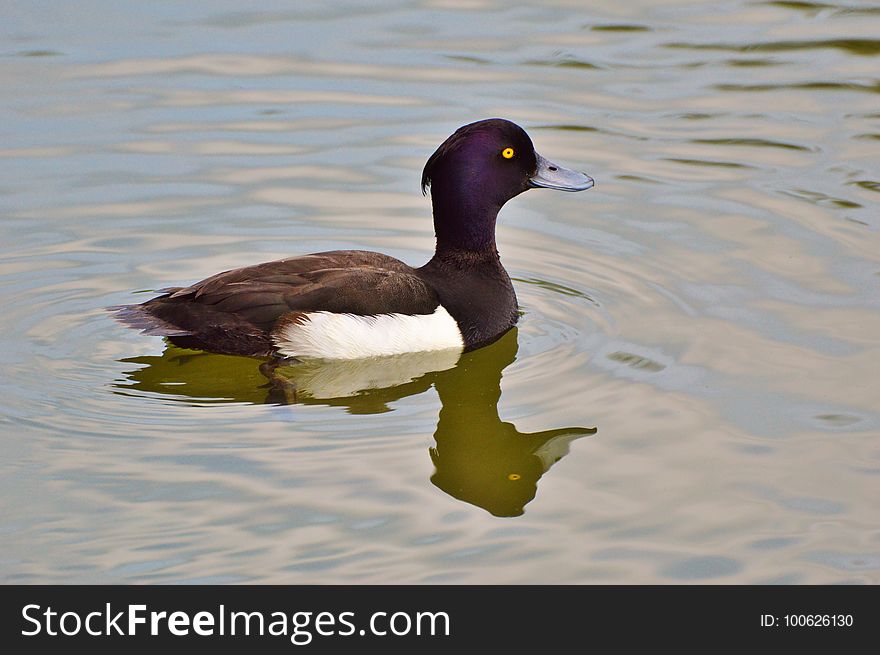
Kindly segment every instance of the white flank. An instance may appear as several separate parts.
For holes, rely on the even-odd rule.
[[[384,314],[372,316],[363,316],[325,312],[308,313],[302,322],[285,325],[272,336],[281,355],[303,359],[315,358],[326,359],[354,359],[402,354],[412,352],[456,349],[460,352],[463,348],[463,339],[456,322],[441,305],[429,315]]]

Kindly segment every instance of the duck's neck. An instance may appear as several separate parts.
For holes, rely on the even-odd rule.
[[[500,204],[493,205],[476,199],[466,200],[443,194],[433,188],[435,229],[437,240],[435,254],[429,262],[417,270],[417,274],[435,290],[442,305],[457,323],[463,337],[466,350],[471,350],[492,342],[514,325],[518,318],[516,295],[509,276],[503,267],[497,252],[494,233],[495,223]]]
[[[465,253],[474,256],[485,256],[490,255],[497,258],[497,252],[495,240],[495,223],[501,205],[479,191],[472,194],[464,192],[462,186],[443,183],[439,181],[432,186],[432,201],[437,254]]]

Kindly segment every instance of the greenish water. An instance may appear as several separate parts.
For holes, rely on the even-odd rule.
[[[266,2],[260,11],[242,10],[239,3],[12,2],[0,9],[0,126],[0,439],[0,581],[13,582],[880,583],[880,23],[880,6],[865,2],[592,2],[439,1],[312,4]],[[267,386],[255,360],[179,350],[116,324],[103,307],[147,299],[154,289],[193,282],[217,271],[291,255],[338,248],[377,249],[419,266],[433,249],[429,202],[417,189],[425,157],[457,126],[489,115],[510,118],[527,128],[541,154],[594,176],[597,187],[579,195],[530,190],[501,213],[497,242],[524,312],[518,329],[493,346],[450,361],[423,355],[369,363],[307,364],[282,371],[298,385],[295,399]]]

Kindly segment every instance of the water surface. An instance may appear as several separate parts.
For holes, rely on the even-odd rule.
[[[0,562],[3,582],[572,583],[880,583],[880,111],[880,6],[865,2],[593,2],[483,2],[273,3],[253,12],[236,3],[11,3],[2,9],[0,184],[0,439]],[[148,299],[153,289],[189,283],[218,271],[289,255],[339,248],[376,249],[420,266],[433,246],[429,201],[418,192],[422,164],[438,143],[459,125],[488,116],[506,116],[527,128],[542,155],[593,175],[597,187],[579,195],[530,190],[502,210],[497,240],[524,312],[519,328],[491,347],[450,361],[413,357],[385,363],[288,367],[296,395],[268,386],[256,360],[183,351],[115,324],[103,307]]]

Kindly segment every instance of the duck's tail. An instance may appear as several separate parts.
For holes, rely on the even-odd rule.
[[[182,289],[182,287],[171,287],[158,290],[161,295],[141,304],[111,306],[106,308],[120,322],[129,327],[140,330],[145,334],[153,336],[191,336],[193,332],[172,323],[158,316],[153,310],[156,306],[156,301],[166,298]]]
[[[161,318],[152,312],[149,303],[141,304],[112,306],[105,308],[111,312],[118,321],[129,327],[140,330],[145,334],[153,336],[180,337],[193,335],[192,331],[181,328]]]
[[[179,347],[232,355],[265,356],[272,353],[274,345],[269,334],[237,314],[218,311],[211,305],[181,300],[172,296],[181,289],[162,289],[162,295],[141,304],[107,307],[116,319],[125,325],[137,329],[148,335],[165,337]]]

